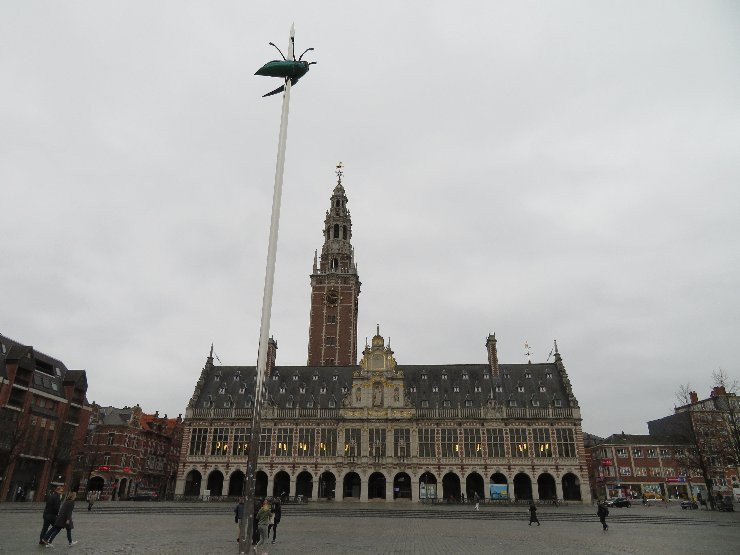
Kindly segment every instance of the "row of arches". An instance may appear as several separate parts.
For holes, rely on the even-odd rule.
[[[419,476],[419,498],[459,499],[464,494],[468,498],[473,498],[476,494],[482,499],[489,497],[483,476],[475,471],[466,476],[463,490],[460,476],[451,471],[442,476],[440,492],[437,476],[428,471]],[[306,470],[296,475],[295,494],[308,498],[337,498],[337,477],[330,471],[323,472],[315,483],[314,476]],[[234,471],[225,485],[224,473],[217,469],[209,473],[205,488],[211,496],[238,496],[242,494],[245,476],[241,470]],[[490,484],[514,487],[507,495],[517,500],[532,500],[535,486],[528,474],[521,472],[515,475],[510,486],[506,476],[498,471],[490,476]],[[259,497],[291,495],[291,476],[285,471],[277,472],[273,478],[272,491],[268,492],[268,476],[264,471],[257,471],[255,479],[255,495]],[[367,479],[367,499],[384,499],[388,498],[387,477],[381,472],[373,472]],[[556,500],[558,496],[555,478],[547,472],[540,474],[536,480],[537,498],[541,500]],[[412,499],[412,479],[406,472],[399,472],[393,477],[392,490],[393,499]],[[343,476],[341,487],[341,498],[361,498],[362,480],[357,472],[349,472]],[[581,501],[580,479],[572,473],[567,473],[561,478],[562,500]],[[184,494],[190,496],[201,495],[202,474],[196,470],[191,470],[186,477]]]

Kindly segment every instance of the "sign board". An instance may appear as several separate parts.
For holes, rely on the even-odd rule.
[[[490,499],[509,499],[508,490],[508,485],[504,484],[489,484]]]
[[[684,476],[679,476],[677,477],[666,477],[666,483],[685,483],[686,481],[686,477]]]
[[[602,459],[601,460],[601,466],[613,466],[613,462],[612,459],[606,458]]]

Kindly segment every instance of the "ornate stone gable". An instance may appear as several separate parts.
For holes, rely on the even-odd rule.
[[[405,391],[403,371],[397,366],[393,351],[389,345],[385,346],[384,338],[379,334],[379,326],[376,334],[372,339],[371,345],[366,345],[359,365],[353,373],[352,391],[349,401],[349,407],[366,408],[376,411],[380,409],[410,407],[411,405]]]

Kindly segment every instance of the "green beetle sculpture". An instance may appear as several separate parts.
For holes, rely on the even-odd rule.
[[[286,59],[282,52],[273,42],[268,43],[277,49],[283,59],[270,61],[261,67],[254,75],[282,78],[286,83],[290,79],[291,86],[294,85],[309,71],[310,65],[316,64],[316,62],[302,61],[303,56],[308,52],[315,49],[309,48],[304,51],[297,60],[293,59]],[[284,84],[262,96],[265,97],[273,95],[284,91],[286,85]]]

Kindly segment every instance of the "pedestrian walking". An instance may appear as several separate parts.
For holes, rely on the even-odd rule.
[[[87,492],[86,499],[88,504],[87,508],[88,512],[92,510],[93,505],[97,498],[96,495],[96,491],[91,490]]]
[[[47,496],[43,514],[43,525],[39,539],[39,544],[44,545],[44,539],[50,527],[54,524],[61,505],[61,495],[63,492],[63,487],[58,485],[55,489],[51,490]]]
[[[72,539],[72,530],[74,526],[72,518],[76,497],[76,492],[70,492],[61,507],[53,526],[43,541],[47,548],[53,547],[53,541],[62,528],[66,528],[67,537],[70,547],[78,543]]]
[[[272,541],[273,545],[276,541],[276,532],[277,526],[281,519],[281,503],[279,499],[275,499],[271,509],[270,523],[272,527],[272,535],[273,533]],[[270,527],[268,525],[268,540],[269,538]]]
[[[598,503],[597,515],[603,527],[604,532],[608,530],[608,524],[606,523],[606,519],[609,514],[608,508],[602,503]]]
[[[475,505],[474,509],[477,510],[479,510],[479,506],[480,500],[479,496],[477,492],[475,492],[474,495],[474,499]]]
[[[540,523],[537,517],[536,513],[537,509],[532,500],[530,503],[529,509],[530,515],[529,526],[536,522],[539,527]]]
[[[240,498],[238,503],[234,509],[235,517],[235,522],[237,526],[237,542],[241,541],[240,540],[240,524],[244,516],[244,508],[245,498]]]
[[[271,512],[270,511],[270,506],[266,498],[257,515],[258,527],[259,528],[260,540],[257,545],[262,545],[266,543],[268,532],[268,525]]]

